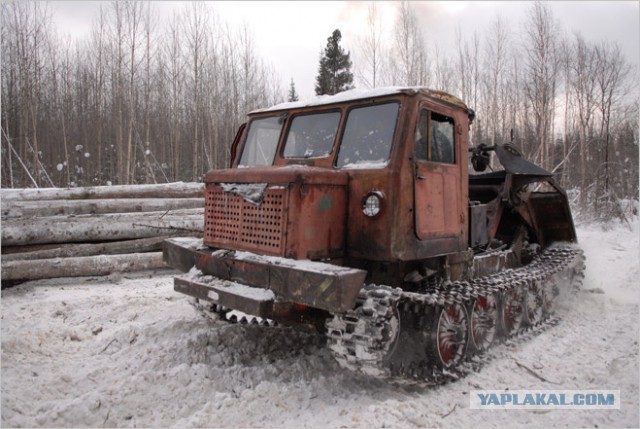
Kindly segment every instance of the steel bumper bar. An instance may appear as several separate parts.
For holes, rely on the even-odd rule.
[[[209,248],[203,245],[201,239],[189,238],[173,238],[165,241],[163,256],[168,265],[185,272],[189,272],[195,267],[196,271],[189,276],[176,278],[175,290],[225,305],[224,301],[232,300],[228,295],[238,295],[238,302],[231,308],[257,315],[255,310],[266,311],[269,300],[252,289],[266,289],[274,295],[273,302],[287,302],[301,304],[335,313],[343,312],[353,308],[358,293],[362,286],[366,276],[366,271],[357,269],[316,262],[258,255],[252,253]],[[222,286],[212,286],[213,282],[198,280],[198,270],[205,276],[212,276],[220,280],[238,283],[251,289],[242,291]],[[246,311],[237,307],[241,301],[243,306],[249,305],[254,311]],[[218,300],[211,299],[210,292],[220,295]]]

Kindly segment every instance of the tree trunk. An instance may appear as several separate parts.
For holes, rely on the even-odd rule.
[[[8,254],[3,253],[2,257],[2,261],[33,260],[44,259],[78,257],[101,255],[109,255],[153,252],[162,250],[165,239],[177,236],[198,236],[202,234],[194,233],[190,234],[182,232],[182,233],[141,239],[101,243],[45,245],[37,246],[15,247],[3,249],[3,252],[8,251]]]
[[[190,233],[202,231],[204,217],[201,209],[196,215],[192,209],[189,214],[156,212],[137,214],[124,214],[81,216],[59,216],[42,218],[20,219],[11,219],[4,221],[1,236],[3,246],[10,246],[36,244],[110,241],[143,238],[176,233]]]
[[[162,268],[166,267],[160,251],[151,253],[140,253],[124,255],[105,255],[69,258],[42,259],[33,261],[2,261],[1,276],[3,281],[28,280],[63,277],[73,277],[106,275],[116,272],[127,272]]]
[[[80,188],[72,188],[6,189],[0,190],[0,194],[3,201],[14,200],[20,200],[24,201],[31,200],[55,200],[68,199],[72,200],[85,199],[102,199],[129,198],[133,199],[150,198],[191,198],[202,197],[204,194],[204,185],[200,183],[193,183],[176,182],[172,183],[153,185],[136,185],[104,186]]]
[[[203,198],[180,198],[164,199],[160,198],[132,199],[76,200],[31,200],[21,201],[2,198],[2,219],[41,217],[65,215],[76,215],[145,212],[170,212],[175,210],[203,208],[205,203]]]

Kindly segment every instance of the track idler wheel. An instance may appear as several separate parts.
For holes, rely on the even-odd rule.
[[[454,368],[463,360],[466,353],[469,341],[469,317],[465,306],[459,303],[452,303],[438,308],[434,315],[432,340],[427,346],[427,353],[430,361],[442,368]]]

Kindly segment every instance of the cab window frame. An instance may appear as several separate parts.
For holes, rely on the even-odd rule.
[[[236,167],[239,168],[249,168],[273,166],[275,162],[285,127],[285,122],[287,118],[287,114],[276,114],[278,115],[259,116],[250,119],[246,125],[243,138],[240,153],[239,151]],[[276,119],[280,126],[279,133],[275,142],[275,146],[270,163],[262,164],[255,164],[251,165],[242,163],[245,152],[247,149],[247,144],[251,135],[253,125],[257,122],[263,120],[268,120],[271,119]]]
[[[419,162],[428,162],[449,165],[455,165],[458,163],[457,158],[457,150],[456,123],[454,118],[424,106],[422,106],[418,115],[413,136],[414,144],[413,142],[415,159]],[[449,145],[443,150],[443,146],[437,144],[434,140],[436,131],[440,131],[438,136],[443,139],[448,137]],[[425,146],[424,135],[424,114],[427,114],[426,132],[427,140]],[[438,129],[441,126],[433,124],[450,124],[447,126],[448,136],[443,131]],[[436,117],[438,120],[434,120],[434,114]],[[438,146],[440,150],[434,147]]]
[[[280,157],[285,160],[325,159],[331,157],[336,149],[336,144],[340,135],[342,126],[342,122],[344,114],[343,110],[339,108],[331,108],[333,109],[300,112],[293,115],[288,118],[288,123],[285,130],[283,130],[282,141],[282,146],[279,152]],[[296,119],[301,117],[326,114],[330,114],[333,113],[338,113],[338,118],[336,125],[335,133],[331,143],[328,147],[328,153],[322,155],[312,156],[297,155],[293,156],[285,154],[286,149],[291,130]]]
[[[355,104],[348,107],[345,112],[341,127],[339,139],[337,141],[337,147],[334,162],[334,168],[343,170],[372,169],[385,169],[391,162],[398,132],[398,128],[401,118],[401,114],[403,107],[403,100],[395,98],[390,100],[378,101],[373,103]],[[397,109],[388,148],[389,150],[384,162],[377,163],[371,160],[360,163],[356,162],[350,162],[340,165],[340,155],[344,147],[344,139],[347,132],[351,113],[355,110],[374,107],[383,106],[384,105],[396,105]]]

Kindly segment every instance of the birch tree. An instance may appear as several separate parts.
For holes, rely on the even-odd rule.
[[[552,142],[551,132],[554,118],[556,81],[558,66],[557,43],[558,29],[550,8],[549,4],[537,1],[530,7],[525,28],[524,43],[526,47],[524,88],[527,101],[533,116],[532,132],[533,141],[528,141],[525,148],[528,155],[534,159],[538,159],[543,168],[547,168],[551,165],[550,160],[550,146]]]
[[[430,76],[428,57],[422,33],[414,10],[410,3],[405,0],[398,4],[397,16],[393,31],[393,41],[392,52],[389,56],[390,65],[389,70],[391,77],[391,84],[396,85],[418,86],[416,85],[429,86]]]
[[[367,11],[366,32],[359,40],[358,49],[360,60],[360,64],[357,68],[357,74],[359,79],[366,88],[373,88],[379,86],[381,79],[381,73],[383,65],[383,53],[385,48],[383,42],[381,21],[378,8],[377,3],[373,1],[368,4]]]

